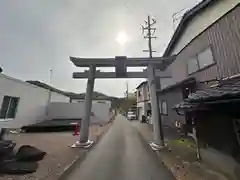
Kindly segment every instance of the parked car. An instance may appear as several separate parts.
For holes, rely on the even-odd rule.
[[[134,112],[130,111],[127,113],[127,119],[130,120],[136,120],[136,114]]]

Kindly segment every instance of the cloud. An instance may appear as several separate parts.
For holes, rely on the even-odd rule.
[[[190,0],[184,0],[180,1],[172,0],[166,1],[152,0],[148,1],[138,0],[127,1],[107,0],[103,0],[95,1],[91,0],[85,1],[81,0],[23,0],[19,1],[9,0],[2,0],[0,3],[0,21],[1,25],[0,34],[0,66],[3,66],[4,73],[17,78],[25,80],[39,80],[49,82],[49,71],[53,68],[53,76],[52,85],[64,90],[79,92],[85,92],[86,80],[72,80],[72,72],[82,70],[73,66],[69,60],[69,56],[90,57],[112,57],[116,55],[139,56],[148,56],[141,51],[147,47],[147,42],[142,38],[140,24],[144,22],[148,13],[154,16],[157,20],[157,33],[158,39],[152,43],[157,51],[156,56],[160,56],[164,50],[173,32],[172,19],[172,14],[177,11],[185,7],[190,7],[197,2]],[[126,80],[96,80],[95,89],[110,95],[123,96]],[[115,40],[117,35],[120,31],[124,31],[131,38],[122,49]],[[141,80],[129,80],[129,88],[133,90]]]

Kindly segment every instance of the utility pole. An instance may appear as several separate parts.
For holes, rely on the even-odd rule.
[[[128,100],[129,93],[128,88],[128,82],[126,80],[126,99]]]
[[[157,150],[161,148],[160,147],[164,146],[164,138],[162,125],[160,113],[159,108],[158,95],[157,97],[156,86],[155,67],[151,64],[149,64],[147,68],[148,78],[148,84],[150,89],[150,93],[152,110],[153,125],[154,133],[154,142],[150,143],[150,145],[152,148]],[[149,59],[153,58],[152,57],[152,53],[157,51],[153,51],[152,48],[152,39],[156,39],[156,36],[154,36],[157,28],[153,27],[156,23],[156,20],[151,18],[149,15],[147,21],[145,21],[145,26],[141,25],[142,27],[142,33],[144,36],[144,38],[148,40],[148,50],[144,50],[144,52],[149,52]]]
[[[125,98],[126,98],[125,101],[127,105],[128,103],[129,97],[128,84],[127,80],[126,82],[126,87]],[[126,115],[127,118],[127,112],[128,114],[129,108],[128,110],[127,108],[125,114],[126,112],[125,116]],[[127,107],[128,108],[128,104],[127,106]]]

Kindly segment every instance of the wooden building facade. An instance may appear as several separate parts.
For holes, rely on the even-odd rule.
[[[222,78],[232,76],[240,73],[240,5],[239,0],[232,0],[226,1],[222,0],[218,1],[210,0],[204,0],[191,10],[186,13],[180,23],[164,54],[166,56],[177,54],[176,60],[167,67],[165,71],[169,71],[173,74],[171,80],[172,84],[167,87],[158,90],[159,103],[161,106],[161,112],[166,111],[169,113],[162,113],[163,122],[168,125],[174,126],[176,121],[181,121],[184,125],[186,119],[178,116],[172,109],[173,106],[187,97],[187,94],[209,87],[213,83]],[[181,86],[190,78],[195,78],[196,82],[194,86]],[[164,111],[162,104],[168,107]],[[209,21],[205,19],[207,16],[211,17]],[[221,13],[215,13],[221,10]],[[198,32],[199,28],[203,30]],[[188,35],[193,37],[189,39]],[[195,36],[191,35],[195,33]]]

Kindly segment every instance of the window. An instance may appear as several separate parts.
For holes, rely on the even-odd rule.
[[[141,95],[141,91],[139,89],[138,93],[138,97],[142,96]]]
[[[201,69],[210,65],[214,63],[212,51],[210,47],[204,50],[204,51],[198,54],[199,69]]]
[[[16,97],[4,96],[0,112],[0,118],[6,119],[9,118],[15,118],[16,113],[18,104],[19,102],[19,98]]]
[[[197,62],[197,57],[190,59],[187,64],[188,74],[191,74],[199,70],[198,61]]]
[[[163,100],[161,105],[162,109],[161,111],[163,115],[167,115],[168,114],[167,109],[167,101]]]
[[[201,52],[197,54],[197,56],[191,59],[187,62],[187,66],[188,74],[191,74],[210,65],[214,64],[213,56],[211,47],[208,47],[208,48]]]

